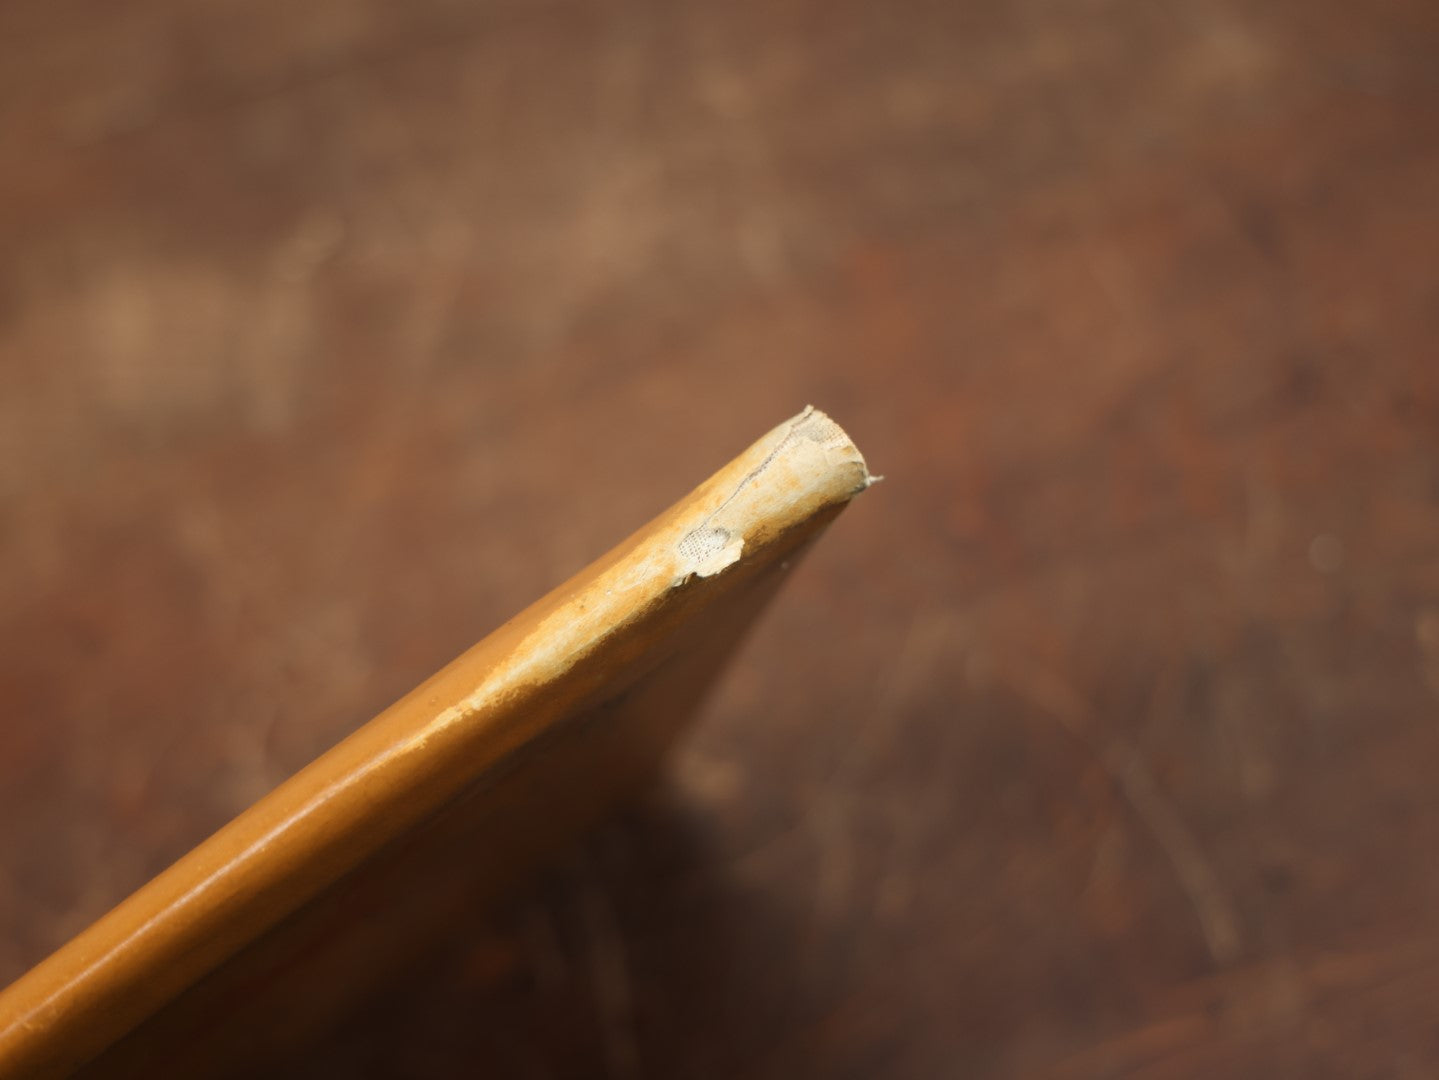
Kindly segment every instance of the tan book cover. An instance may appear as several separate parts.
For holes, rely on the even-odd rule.
[[[511,620],[245,811],[0,994],[0,1077],[65,1076],[82,1067],[96,1075],[174,1075],[242,1069],[333,1017],[358,990],[394,969],[415,944],[488,897],[647,778],[749,624],[805,547],[873,479],[853,442],[825,413],[809,408],[769,432],[664,513]]]

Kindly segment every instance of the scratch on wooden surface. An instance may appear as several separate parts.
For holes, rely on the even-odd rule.
[[[1169,1012],[1147,1023],[1104,1036],[1046,1069],[1044,1075],[1054,1077],[1088,1077],[1127,1074],[1146,1065],[1174,1061],[1176,1055],[1221,1045],[1226,1041],[1215,1036],[1230,1022],[1238,1022],[1250,1038],[1265,1027],[1277,1028],[1287,1045],[1312,1011],[1342,996],[1349,1001],[1357,994],[1392,993],[1413,1000],[1432,1000],[1439,953],[1439,940],[1419,936],[1396,946],[1350,949],[1301,957],[1289,956],[1234,967],[1191,981],[1180,988]],[[1198,1070],[1201,1075],[1212,1075],[1212,1070]]]
[[[917,615],[910,622],[897,655],[889,666],[890,678],[884,683],[871,715],[875,721],[862,732],[861,749],[872,750],[876,740],[893,738],[898,720],[928,683],[940,662],[952,655],[952,648],[961,633],[960,619],[951,611],[943,611]]]
[[[1102,748],[1095,744],[1089,707],[1079,693],[1059,676],[1036,665],[1028,665],[1020,672],[1000,673],[1007,686],[1055,721],[1098,762],[1165,855],[1195,914],[1210,955],[1216,964],[1227,965],[1239,957],[1242,946],[1237,917],[1218,877],[1187,824],[1159,786],[1137,748],[1128,740],[1117,736]]]
[[[1230,574],[1247,582],[1274,562],[1282,547],[1285,524],[1285,512],[1281,497],[1269,483],[1251,469],[1245,472],[1243,478],[1245,505],[1242,534],[1236,545],[1224,551],[1223,563]]]
[[[916,614],[887,668],[890,675],[881,686],[873,705],[864,713],[860,724],[823,782],[823,795],[813,802],[801,820],[800,828],[816,842],[820,867],[816,875],[816,910],[825,917],[837,915],[856,884],[854,826],[848,806],[860,770],[900,736],[907,709],[926,684],[958,634],[957,618],[949,611]],[[894,915],[908,907],[913,888],[907,873],[900,865],[892,864],[872,886],[874,909]],[[906,836],[913,832],[913,821],[896,825],[895,836]],[[753,855],[772,850],[772,843]]]
[[[873,910],[875,917],[888,925],[898,925],[904,922],[911,911],[917,892],[914,869],[920,862],[917,853],[924,815],[920,808],[906,804],[898,804],[891,808],[888,815],[889,833],[884,868],[875,887]]]
[[[1239,955],[1241,944],[1236,919],[1224,890],[1198,843],[1170,801],[1165,797],[1138,750],[1116,740],[1102,756],[1105,766],[1134,810],[1164,851],[1198,918],[1211,956],[1217,964],[1231,963]]]
[[[816,910],[821,919],[831,919],[842,913],[853,890],[855,878],[854,836],[845,804],[836,798],[826,798],[820,802],[813,813],[807,816],[806,822],[817,843],[819,860],[816,876]]]
[[[1087,1077],[1115,1075],[1140,1067],[1208,1037],[1212,1026],[1205,1017],[1198,1015],[1183,1015],[1176,1017],[1167,1017],[1135,1029],[1125,1031],[1089,1047],[1059,1063],[1045,1074],[1053,1077]]]
[[[949,655],[960,632],[959,619],[950,611],[917,614],[911,619],[898,648],[884,666],[889,675],[881,683],[874,702],[863,714],[859,728],[848,741],[826,781],[828,789],[848,784],[867,761],[898,738],[906,712],[929,681],[938,664]]]
[[[1276,784],[1276,769],[1270,753],[1266,749],[1260,728],[1260,711],[1252,702],[1253,688],[1242,679],[1222,671],[1215,680],[1215,698],[1214,719],[1217,732],[1231,748],[1240,789],[1250,801],[1261,801],[1272,793]]]
[[[1415,634],[1420,653],[1420,671],[1425,683],[1436,698],[1439,698],[1439,608],[1425,608],[1415,619]]]

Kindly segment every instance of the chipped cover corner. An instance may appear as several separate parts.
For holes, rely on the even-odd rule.
[[[757,524],[794,517],[805,505],[847,501],[880,478],[870,474],[862,454],[837,422],[811,405],[763,437],[731,467],[732,472],[753,460],[753,466],[739,478],[727,495],[677,542],[677,578],[712,576],[740,560],[749,534]]]

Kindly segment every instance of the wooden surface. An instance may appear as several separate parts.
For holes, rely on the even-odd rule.
[[[0,818],[0,980],[14,976],[237,811],[808,400],[832,412],[887,480],[830,533],[750,644],[660,793],[577,851],[500,917],[469,923],[343,1033],[293,1065],[441,1077],[481,1060],[502,1076],[1431,1076],[1439,1065],[1439,7],[1427,0],[1052,4],[233,2],[14,0],[0,7]]]

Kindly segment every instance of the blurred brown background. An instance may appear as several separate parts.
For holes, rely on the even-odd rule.
[[[889,479],[846,513],[753,639],[658,794],[574,852],[494,923],[469,928],[296,1073],[582,1077],[1434,1076],[1439,1064],[1439,6],[1429,0],[1010,3],[570,3],[6,0],[0,21],[0,981],[10,979],[253,799],[808,401],[831,411]]]

